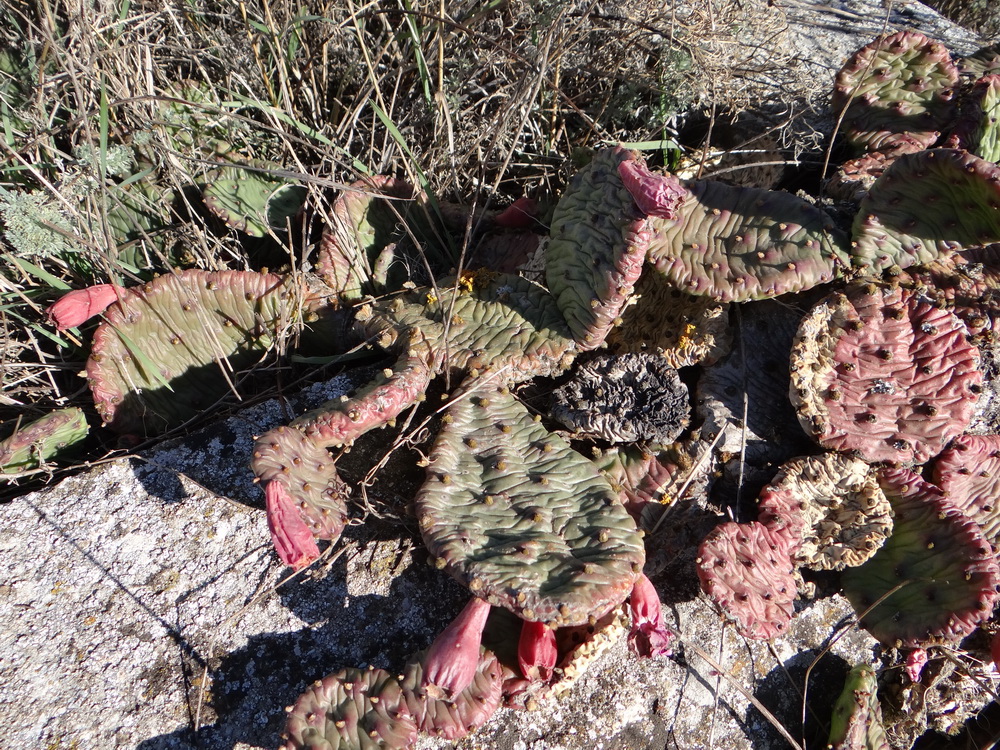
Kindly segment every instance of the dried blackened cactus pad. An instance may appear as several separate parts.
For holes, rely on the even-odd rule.
[[[834,706],[828,745],[829,750],[889,750],[890,746],[886,736],[878,694],[877,675],[869,665],[860,665],[853,668],[848,675],[843,691]]]
[[[417,727],[405,702],[402,689],[396,679],[381,669],[364,670],[349,668],[320,680],[302,695],[290,709],[281,750],[367,750],[377,748],[399,750],[412,747],[417,739]]]
[[[790,398],[799,412],[800,423],[824,448],[854,452],[868,462],[923,463],[937,454],[969,425],[981,385],[978,350],[966,340],[966,328],[953,313],[937,308],[914,293],[900,288],[884,289],[870,283],[833,294],[821,301],[802,321],[792,350]]]
[[[891,506],[879,486],[874,470],[865,462],[839,454],[828,453],[818,456],[797,458],[784,464],[771,484],[764,488],[758,498],[759,520],[774,530],[783,530],[790,538],[796,559],[809,568],[824,570],[837,570],[861,564],[875,553],[892,530]]]
[[[995,546],[1000,546],[1000,435],[971,436],[963,435],[954,439],[950,446],[936,460],[933,469],[933,482],[944,491],[948,499],[980,526],[987,540]]]
[[[844,593],[861,616],[860,624],[882,643],[892,646],[920,647],[939,642],[954,642],[964,637],[989,618],[996,601],[1000,574],[995,556],[978,526],[948,500],[942,491],[905,468],[880,471],[880,484],[894,510],[894,532],[869,561],[842,573]]]
[[[791,551],[787,537],[758,522],[742,524],[727,522],[718,526],[700,544],[697,562],[697,571],[703,590],[727,616],[735,621],[737,629],[745,638],[770,639],[785,632],[793,614],[793,603],[797,594]]]
[[[292,308],[289,287],[276,275],[245,272],[208,272],[191,270],[159,277],[143,285],[130,288],[105,312],[105,322],[96,329],[86,373],[98,412],[111,429],[124,433],[155,434],[202,413],[232,388],[225,367],[238,371],[258,362]]]
[[[954,88],[958,82],[958,71],[944,45],[930,40],[918,32],[906,31],[879,38],[854,53],[837,74],[831,104],[834,113],[843,113],[839,133],[856,153],[867,150],[887,150],[901,134],[917,139],[924,148],[931,146],[950,124],[954,114]]]
[[[582,624],[625,600],[644,564],[644,546],[634,522],[619,501],[617,495],[595,466],[560,438],[549,433],[506,389],[484,388],[458,396],[449,409],[430,458],[427,481],[416,497],[415,508],[424,541],[439,565],[489,603],[509,609],[525,620],[545,622],[554,627]]]
[[[431,736],[451,740],[460,739],[476,729],[487,721],[502,703],[503,670],[496,656],[489,650],[481,649],[479,664],[471,684],[464,690],[450,700],[436,699],[423,687],[424,671],[421,661],[426,652],[419,653],[410,659],[398,679],[403,692],[403,699],[420,732]]]
[[[633,353],[599,358],[580,366],[571,380],[555,391],[551,415],[567,428],[615,443],[628,443],[642,440],[661,443],[672,443],[689,424],[690,408],[687,387],[680,379],[676,370],[666,364],[662,358],[655,354]]]
[[[853,226],[853,261],[856,266],[882,271],[892,266],[904,268],[914,264],[927,262],[965,247],[983,245],[1000,240],[1000,167],[965,151],[956,149],[934,149],[898,157],[879,177],[861,202]]]

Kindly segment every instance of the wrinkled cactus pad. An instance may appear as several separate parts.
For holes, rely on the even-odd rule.
[[[902,268],[929,261],[962,248],[1000,241],[1000,167],[960,149],[935,149],[899,156],[878,178],[860,204],[853,226],[853,262],[857,267],[879,271],[895,266]]]
[[[265,171],[246,168],[226,168],[220,176],[209,179],[203,191],[203,199],[206,207],[216,216],[229,226],[253,237],[263,237],[272,232],[286,232],[287,222],[302,209],[308,194],[306,187],[270,177]]]
[[[973,79],[978,79],[989,74],[1000,73],[1000,44],[994,44],[978,50],[972,54],[959,59],[958,66],[961,74],[969,76]]]
[[[1000,159],[1000,92],[1000,74],[991,74],[978,80],[972,88],[963,98],[958,119],[944,145],[950,148],[961,148],[987,161],[995,163]]]
[[[582,349],[593,349],[602,343],[626,301],[642,271],[648,237],[644,215],[638,209],[618,174],[619,164],[640,159],[636,154],[619,147],[598,152],[591,163],[576,175],[560,199],[551,222],[550,238],[545,255],[546,281],[576,340]]]
[[[583,624],[625,600],[642,569],[645,552],[640,534],[612,488],[595,467],[560,438],[551,434],[505,389],[485,387],[458,395],[446,413],[445,421],[431,454],[427,480],[415,499],[415,509],[423,538],[436,564],[493,605],[509,609],[523,619],[544,622],[554,627]]]
[[[842,582],[845,594],[861,617],[860,624],[882,643],[891,646],[921,647],[940,642],[954,642],[964,637],[989,618],[996,601],[1000,575],[996,558],[978,526],[952,504],[940,490],[905,468],[880,471],[880,484],[894,510],[894,532],[871,559],[862,565],[843,571]]]
[[[935,461],[933,469],[933,482],[946,493],[947,499],[979,525],[988,541],[995,546],[1000,546],[1000,435],[975,436],[971,435],[961,435],[953,440],[949,447]]]
[[[943,257],[906,270],[893,277],[893,281],[913,290],[931,300],[938,306],[951,310],[966,324],[969,334],[976,336],[994,328],[994,320],[1000,320],[1000,275],[990,264],[998,249],[994,244],[985,248],[977,248],[974,255],[967,250],[948,257]],[[973,255],[968,260],[965,255]]]
[[[290,707],[281,750],[373,750],[377,748],[400,750],[412,747],[416,742],[418,731],[404,698],[403,691],[397,680],[383,670],[349,668],[318,681],[299,697],[294,706]]]
[[[839,454],[827,453],[817,456],[797,458],[784,464],[772,482],[762,490],[758,500],[759,520],[774,530],[784,530],[789,536],[796,559],[808,567],[823,570],[838,570],[860,564],[871,557],[882,544],[892,529],[891,506],[880,488],[874,471],[866,462]]]
[[[625,443],[643,440],[659,443],[672,443],[689,424],[690,408],[687,386],[682,382],[676,370],[655,354],[633,353],[595,359],[579,367],[571,380],[555,391],[551,415],[569,429],[615,443]]]
[[[939,309],[910,291],[867,284],[829,295],[802,320],[792,352],[790,397],[799,412],[800,424],[826,449],[854,452],[868,462],[923,463],[941,451],[952,438],[962,433],[970,422],[981,385],[978,350],[966,340],[966,328],[952,312]]]
[[[236,372],[257,362],[270,344],[291,305],[289,287],[276,275],[234,271],[210,272],[192,270],[160,276],[144,285],[130,288],[105,312],[105,321],[96,330],[86,373],[98,412],[110,428],[123,433],[155,434],[200,414],[230,391],[228,368]]]
[[[839,132],[855,152],[870,150],[886,150],[900,134],[916,139],[926,148],[933,144],[950,124],[954,114],[954,88],[958,82],[958,71],[945,46],[913,31],[904,31],[878,38],[853,54],[837,74],[830,107],[837,114],[843,113]]]
[[[89,429],[84,412],[80,408],[70,407],[56,410],[34,421],[16,426],[12,432],[0,441],[0,475],[17,473],[34,469],[70,450],[87,437]]]
[[[886,736],[878,694],[877,674],[869,665],[860,665],[851,669],[845,682],[844,689],[834,705],[828,744],[828,750],[889,750],[890,746]]]
[[[785,632],[793,614],[793,603],[797,595],[791,551],[787,537],[758,522],[742,524],[728,522],[719,525],[704,539],[699,547],[696,570],[703,590],[728,618],[734,620],[738,631],[747,638],[770,639]]]

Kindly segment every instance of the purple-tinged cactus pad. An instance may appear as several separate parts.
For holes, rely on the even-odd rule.
[[[826,196],[834,200],[857,202],[861,201],[876,181],[896,157],[880,151],[870,152],[841,164],[826,182],[824,186],[824,192]]]
[[[842,582],[845,594],[861,617],[860,624],[882,643],[897,647],[922,647],[936,643],[958,641],[988,619],[996,601],[1000,575],[995,555],[978,526],[948,500],[942,491],[907,469],[881,470],[879,481],[894,511],[894,531],[872,558],[862,565],[843,571]]]
[[[423,538],[436,564],[493,605],[509,609],[523,619],[548,623],[552,627],[582,624],[624,601],[641,571],[645,558],[642,537],[612,488],[591,462],[573,450],[564,440],[548,432],[504,387],[466,390],[451,404],[429,460],[428,478],[415,499],[415,509]]]
[[[980,248],[975,251],[964,251],[948,257],[943,257],[906,270],[893,277],[893,281],[926,297],[939,306],[953,311],[965,324],[970,334],[975,337],[996,327],[995,321],[1000,320],[1000,276],[995,267],[991,269],[989,265],[996,256],[997,247],[992,245],[990,249]],[[983,260],[971,260],[978,257]]]
[[[914,264],[927,262],[965,247],[1000,241],[1000,167],[959,149],[934,149],[900,156],[879,177],[861,202],[853,226],[853,263],[860,268],[881,271],[893,266],[904,268]]]
[[[69,407],[56,410],[34,421],[20,425],[16,425],[14,431],[0,441],[0,476],[35,469],[86,439],[89,429],[84,412],[80,408]]]
[[[885,150],[900,133],[919,140],[925,148],[931,146],[951,122],[955,110],[954,88],[958,82],[958,71],[946,47],[917,32],[905,31],[879,38],[854,53],[837,74],[830,107],[837,116],[843,112],[839,132],[856,153],[867,150]]]
[[[961,148],[992,163],[1000,161],[1000,82],[1000,74],[992,74],[980,78],[963,98],[958,119],[955,123],[944,145],[950,148]]]
[[[423,686],[424,672],[422,662],[425,652],[420,652],[410,659],[398,679],[403,695],[403,699],[420,732],[435,737],[451,740],[460,739],[484,724],[502,704],[503,670],[495,655],[489,650],[481,649],[480,661],[471,684],[451,700],[435,699]]]
[[[864,664],[853,668],[848,675],[843,691],[835,703],[831,720],[831,729],[827,746],[828,750],[891,750],[886,736],[878,694],[877,676],[873,668]]]
[[[650,216],[649,261],[678,288],[689,294],[707,296],[724,302],[762,299],[808,289],[836,278],[849,266],[846,240],[824,212],[802,199],[787,193],[751,188],[739,188],[712,181],[699,181],[687,184],[688,189],[676,212],[677,219]],[[678,181],[672,174],[658,178],[667,181]]]
[[[980,49],[971,55],[960,58],[958,62],[958,67],[961,74],[970,77],[974,80],[993,73],[1000,73],[1000,44],[995,44]]]
[[[640,160],[634,153],[619,147],[598,152],[591,163],[576,175],[560,199],[552,218],[549,243],[545,254],[546,282],[581,349],[591,349],[600,346],[628,298],[642,271],[648,238],[644,214],[638,209],[619,175],[619,165]]]
[[[573,378],[554,392],[552,416],[569,429],[615,443],[646,441],[657,443],[672,443],[689,424],[690,408],[687,386],[681,380],[676,370],[656,354],[630,353],[591,360],[578,368]]]
[[[387,750],[404,750],[415,745],[419,731],[404,698],[403,691],[396,679],[381,669],[362,669],[348,668],[316,682],[288,710],[288,717],[281,750],[373,750],[378,747]]]
[[[866,284],[827,296],[802,321],[792,350],[790,399],[798,410],[800,423],[825,449],[854,452],[868,462],[923,463],[940,452],[952,438],[962,433],[971,421],[981,385],[978,350],[966,340],[966,328],[952,312],[939,309],[908,290]]]
[[[118,432],[150,436],[202,413],[231,390],[229,370],[236,371],[255,365],[293,309],[290,288],[276,275],[247,272],[210,272],[191,270],[161,276],[141,286],[129,288],[105,313],[105,321],[96,330],[86,373],[98,413],[107,425]]]
[[[808,567],[821,570],[837,570],[861,564],[875,554],[892,530],[892,509],[878,483],[875,472],[866,462],[839,454],[828,453],[817,456],[797,458],[784,464],[772,482],[762,490],[758,500],[759,520],[774,531],[782,531],[788,535],[795,558]]]
[[[698,576],[703,590],[728,618],[734,620],[738,631],[747,638],[771,639],[785,632],[793,614],[793,603],[797,595],[793,564],[787,537],[758,522],[742,524],[727,522],[715,528],[701,543],[696,562]]]
[[[950,446],[935,461],[933,469],[933,481],[945,494],[948,500],[980,526],[986,539],[995,547],[1000,546],[1000,435],[986,435],[982,436],[962,435],[953,440]]]

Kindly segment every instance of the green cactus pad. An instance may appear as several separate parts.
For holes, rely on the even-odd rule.
[[[988,619],[996,602],[1000,573],[995,555],[976,524],[951,503],[940,490],[906,468],[880,471],[880,484],[894,511],[894,532],[871,559],[860,566],[847,569],[842,575],[843,592],[862,618],[860,624],[882,643],[897,647],[923,647],[934,643],[959,641]]]
[[[997,163],[1000,159],[1000,81],[1000,75],[992,74],[979,79],[972,88],[963,98],[958,119],[944,145],[950,148],[961,148],[989,162]]]
[[[307,197],[307,191],[305,187],[269,177],[265,172],[241,168],[230,168],[223,171],[223,176],[210,179],[202,192],[206,207],[229,226],[254,237],[263,237],[272,232],[286,232],[286,221],[301,210]]]
[[[837,74],[831,104],[833,112],[841,116],[840,133],[856,153],[868,150],[886,150],[900,134],[917,141],[925,148],[931,146],[950,123],[954,114],[954,88],[958,82],[958,71],[944,45],[930,40],[918,32],[906,31],[880,37],[853,54]]]
[[[17,473],[34,469],[72,449],[86,438],[89,430],[85,415],[80,408],[71,407],[57,410],[27,424],[15,426],[14,430],[0,442],[0,475]]]
[[[1000,547],[1000,435],[961,435],[953,440],[949,447],[935,461],[932,474],[934,483],[944,491],[948,499],[980,526],[986,539],[995,546]]]
[[[618,168],[623,162],[640,160],[636,154],[619,147],[598,152],[591,163],[576,175],[560,199],[552,218],[550,238],[545,257],[546,281],[581,349],[591,349],[600,345],[618,316],[642,270],[648,238],[645,219],[619,176]]]
[[[962,248],[1000,241],[1000,167],[961,150],[953,149],[935,149],[901,156],[892,163],[876,181],[860,204],[853,226],[853,263],[860,268],[881,271],[893,266],[904,268],[917,263],[924,263]]]
[[[843,691],[835,703],[831,720],[831,727],[827,749],[832,750],[889,750],[890,746],[886,736],[877,690],[877,677],[875,672],[869,665],[860,665],[852,668],[847,677]]]
[[[431,455],[428,478],[415,500],[416,513],[425,543],[438,564],[489,603],[509,609],[525,620],[546,622],[554,627],[582,624],[624,601],[643,568],[644,550],[640,534],[612,488],[591,462],[571,449],[563,439],[549,433],[506,389],[485,388],[458,396],[445,415],[445,422]]]
[[[97,410],[106,424],[118,432],[152,435],[196,416],[230,392],[226,370],[238,371],[258,362],[281,323],[290,291],[278,276],[246,272],[208,272],[191,270],[159,277],[143,285],[126,290],[119,303],[110,306],[95,334],[86,372]]]
[[[971,421],[981,385],[978,350],[966,340],[965,326],[953,313],[938,308],[908,290],[866,284],[832,294],[814,307],[801,323],[792,349],[790,396],[803,429],[827,449],[855,452],[868,462],[923,463],[941,451],[952,438],[962,433]]]
[[[281,750],[402,750],[415,746],[418,733],[416,725],[405,702],[402,689],[396,679],[381,669],[364,670],[349,668],[316,682],[290,707]]]
[[[688,191],[676,210],[677,219],[650,216],[649,260],[679,289],[689,294],[708,296],[726,303],[768,298],[810,288],[838,277],[850,265],[845,239],[824,212],[792,194],[753,188],[739,188],[712,181],[688,183]]]
[[[978,50],[971,55],[960,58],[958,64],[960,73],[975,79],[994,73],[1000,73],[1000,44],[994,44]]]

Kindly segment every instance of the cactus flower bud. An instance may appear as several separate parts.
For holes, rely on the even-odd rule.
[[[47,315],[50,322],[55,324],[59,331],[78,326],[85,322],[92,317],[99,314],[119,299],[119,295],[123,294],[125,290],[118,286],[111,284],[102,284],[68,292],[47,309]]]
[[[523,621],[518,650],[518,661],[522,674],[532,682],[539,681],[547,684],[551,681],[558,656],[555,633],[549,626],[542,622]]]
[[[921,679],[922,671],[928,660],[928,654],[926,650],[921,648],[916,648],[909,653],[906,660],[905,667],[906,674],[913,683],[919,683]]]
[[[677,177],[670,175],[658,175],[651,172],[643,161],[627,160],[618,164],[618,171],[624,185],[641,211],[649,215],[667,219],[675,219],[680,205],[689,193]]]
[[[628,641],[630,650],[638,656],[671,656],[670,643],[674,634],[663,624],[660,599],[651,581],[643,573],[635,583],[630,596],[630,611],[632,623]]]
[[[423,686],[431,697],[438,699],[450,699],[462,692],[473,682],[479,663],[482,633],[490,610],[490,603],[478,598],[473,598],[458,615],[434,641],[425,656]]]
[[[274,546],[282,562],[296,570],[305,568],[317,559],[320,553],[314,536],[302,518],[293,500],[285,488],[276,481],[269,481],[265,486],[265,494],[268,524]]]

